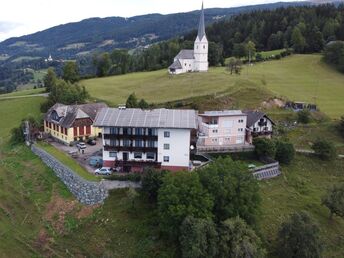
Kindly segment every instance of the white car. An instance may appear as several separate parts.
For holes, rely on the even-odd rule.
[[[84,150],[84,148],[85,150],[87,146],[86,145],[84,142],[78,142],[80,143],[76,143],[78,144],[76,145],[78,149]]]
[[[103,168],[105,167],[95,170],[95,175],[104,175],[108,176],[112,174],[112,169],[110,168]]]

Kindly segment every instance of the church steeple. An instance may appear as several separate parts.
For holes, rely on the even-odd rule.
[[[204,5],[202,1],[202,6],[200,18],[198,31],[198,35],[197,36],[199,39],[201,41],[205,35],[205,29],[204,12]]]

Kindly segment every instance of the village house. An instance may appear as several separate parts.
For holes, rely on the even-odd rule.
[[[252,144],[253,140],[254,139],[252,138],[259,137],[271,138],[273,133],[273,127],[275,124],[272,119],[271,119],[264,113],[257,111],[248,111],[244,113],[247,115],[247,123],[246,127],[247,131],[246,141],[251,144]]]
[[[106,108],[108,106],[103,103],[98,103],[79,105],[65,105],[57,103],[49,109],[44,118],[44,132],[50,135],[58,141],[68,145],[72,143],[77,141],[81,141],[85,140],[90,137],[97,137],[101,135],[101,130],[93,125],[95,119],[98,113],[102,108]]]
[[[192,110],[179,110],[157,109],[152,110],[128,109],[124,108],[104,108],[98,115],[95,122],[95,126],[102,128],[103,142],[103,157],[104,167],[111,167],[124,172],[141,172],[147,167],[151,167],[173,171],[188,170],[190,166],[190,151],[191,131],[197,129],[196,120],[196,111]]]
[[[209,64],[208,61],[208,41],[206,35],[205,29],[204,12],[203,3],[202,5],[201,14],[199,24],[198,33],[196,39],[194,43],[194,50],[185,49],[181,50],[178,55],[174,59],[174,63],[168,68],[169,74],[178,74],[190,72],[207,72]]]
[[[200,151],[210,152],[218,150],[228,150],[240,148],[245,148],[247,144],[245,140],[246,134],[247,115],[239,110],[226,110],[222,111],[208,111],[198,115],[198,133],[197,150]]]

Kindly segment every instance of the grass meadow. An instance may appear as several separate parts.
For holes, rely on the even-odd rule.
[[[321,59],[321,55],[293,55],[293,56],[278,60],[263,62],[249,67],[245,67],[240,75],[230,75],[224,67],[215,68],[211,68],[209,72],[197,74],[193,73],[174,76],[169,76],[166,70],[136,73],[131,74],[86,80],[81,82],[87,89],[94,98],[103,100],[113,105],[121,104],[125,102],[130,93],[135,92],[138,98],[143,98],[152,103],[160,103],[177,100],[212,94],[215,95],[228,94],[230,95],[244,89],[264,89],[270,92],[272,96],[287,98],[291,100],[309,102],[318,104],[320,110],[327,114],[332,118],[338,118],[344,114],[344,75],[340,73],[323,63]],[[238,103],[242,96],[238,96]]]

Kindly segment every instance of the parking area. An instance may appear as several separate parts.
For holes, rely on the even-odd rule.
[[[102,156],[102,141],[99,137],[97,140],[96,138],[96,145],[92,145],[86,144],[87,147],[83,150],[79,150],[76,146],[70,146],[54,141],[49,142],[56,148],[72,157],[82,166],[89,172],[93,174],[96,168],[89,165],[90,158],[94,156]]]

